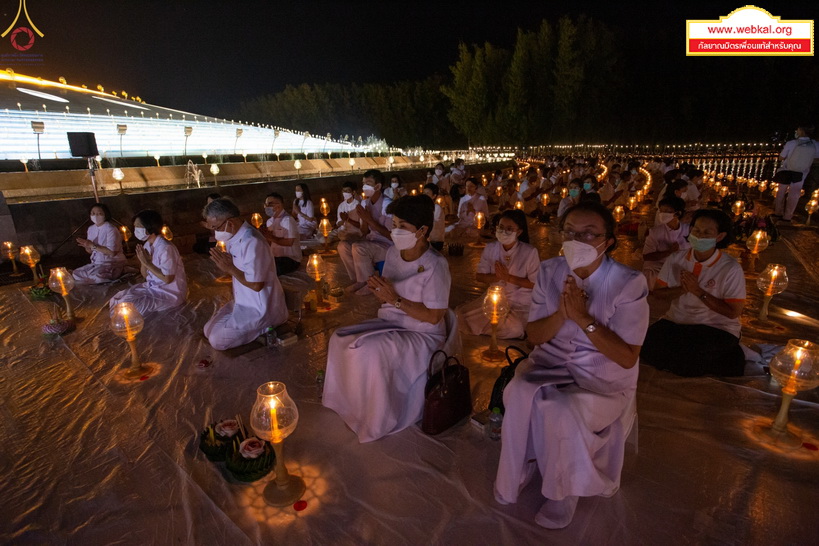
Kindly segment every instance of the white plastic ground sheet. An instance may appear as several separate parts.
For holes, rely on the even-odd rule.
[[[190,289],[188,304],[175,311],[149,316],[136,342],[143,360],[158,367],[146,380],[126,381],[120,372],[129,364],[128,345],[109,330],[107,299],[124,285],[76,288],[71,294],[80,321],[76,331],[50,343],[39,334],[53,304],[31,301],[23,285],[0,287],[0,544],[341,544],[818,544],[819,450],[819,406],[815,392],[800,393],[790,410],[791,428],[802,432],[806,446],[793,451],[767,447],[755,439],[752,425],[773,418],[780,402],[780,388],[765,375],[735,379],[705,378],[685,379],[642,365],[638,389],[638,451],[628,445],[621,489],[613,498],[581,498],[572,525],[556,532],[538,527],[533,519],[542,502],[539,478],[528,485],[516,506],[495,503],[492,488],[501,446],[466,421],[433,438],[416,426],[363,446],[335,413],[321,406],[315,373],[325,366],[328,339],[335,328],[375,316],[375,297],[353,298],[328,313],[305,312],[298,344],[281,349],[251,348],[225,353],[212,351],[201,332],[214,309],[229,298],[230,284],[215,282],[216,270],[203,256],[185,255]],[[208,461],[198,448],[198,434],[207,423],[241,414],[247,424],[258,385],[271,380],[284,381],[300,412],[299,425],[283,446],[289,472],[304,477],[306,510],[267,507],[261,493],[274,474],[250,485],[232,481],[222,466]],[[470,368],[475,409],[484,409],[500,366],[479,360],[488,337],[465,336],[461,360]],[[452,308],[483,292],[473,277],[480,250],[467,247],[465,257],[449,257],[453,277]],[[805,272],[779,303],[815,319],[818,299],[815,285]],[[776,319],[802,336],[817,342],[816,321],[800,325],[777,313]],[[338,257],[328,257],[330,284],[347,282]],[[557,245],[546,243],[546,228],[537,227],[542,259],[557,254]],[[617,257],[632,256],[635,242],[626,240]],[[787,335],[769,339],[757,334],[755,341],[781,344]],[[211,368],[196,367],[202,358],[213,360]],[[652,301],[653,318],[660,313]]]

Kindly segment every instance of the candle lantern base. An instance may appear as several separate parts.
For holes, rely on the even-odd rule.
[[[127,379],[131,379],[138,378],[142,377],[146,375],[150,375],[153,370],[150,366],[142,365],[136,367],[130,367],[123,372],[123,377]]]
[[[776,322],[769,320],[761,320],[757,317],[752,319],[743,319],[742,322],[759,333],[776,334],[784,334],[787,330],[784,326]]]
[[[468,245],[469,247],[474,248],[484,248],[486,247],[486,243],[482,241],[476,241],[478,242],[473,242]]]
[[[285,507],[293,504],[301,498],[306,490],[306,486],[304,480],[298,476],[288,475],[286,481],[283,485],[279,485],[276,480],[271,480],[263,490],[263,498],[268,505],[276,507]]]
[[[760,441],[783,448],[792,450],[800,448],[803,442],[801,437],[793,433],[785,426],[782,431],[775,429],[773,425],[768,426],[758,425],[754,427],[754,432],[756,436]]]
[[[481,352],[481,358],[486,361],[494,362],[503,361],[506,357],[504,352],[496,348],[489,348]]]

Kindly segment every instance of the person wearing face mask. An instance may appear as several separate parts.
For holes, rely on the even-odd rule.
[[[662,300],[671,301],[669,311],[649,328],[642,356],[644,362],[657,368],[667,370],[679,375],[689,377],[711,374],[722,376],[742,376],[744,371],[745,357],[739,342],[741,331],[740,317],[744,307],[746,295],[745,276],[739,263],[722,250],[730,244],[731,218],[720,210],[702,209],[694,213],[688,240],[692,249],[673,254],[667,258],[658,276],[653,295]]]
[[[536,167],[530,167],[527,171],[526,176],[522,182],[518,191],[522,198],[524,205],[524,213],[531,216],[536,211],[538,202],[536,198],[540,192],[540,178]]]
[[[216,311],[204,326],[204,335],[215,350],[225,350],[249,343],[264,333],[268,327],[275,327],[287,321],[288,313],[283,292],[269,247],[263,235],[248,223],[239,218],[239,210],[233,202],[226,199],[218,199],[205,206],[202,215],[209,227],[214,230],[217,241],[225,242],[226,252],[214,247],[210,252],[211,260],[219,270],[231,276],[233,299]]]
[[[293,216],[298,222],[300,239],[307,239],[311,237],[315,234],[317,223],[314,213],[314,206],[311,199],[309,187],[305,183],[300,183],[295,186],[295,198],[292,211]]]
[[[527,332],[529,340],[535,347],[528,358],[520,363],[513,378],[504,391],[505,416],[502,431],[502,447],[495,484],[495,499],[502,504],[516,503],[520,492],[538,470],[542,476],[541,493],[546,500],[535,518],[536,523],[547,528],[563,528],[571,523],[579,496],[611,496],[618,491],[626,439],[632,423],[640,350],[649,320],[646,281],[640,273],[616,262],[607,255],[616,245],[615,222],[610,211],[601,205],[588,202],[574,206],[560,220],[564,256],[541,262],[533,293]]]
[[[76,269],[72,272],[76,284],[97,284],[109,282],[118,278],[122,275],[126,261],[122,248],[122,235],[119,229],[110,223],[111,213],[107,206],[101,203],[95,203],[90,210],[90,217],[92,224],[88,229],[87,238],[77,238],[76,243],[91,255],[91,263]]]
[[[392,244],[389,227],[392,221],[386,209],[392,201],[382,194],[381,190],[384,182],[384,175],[378,170],[371,170],[364,173],[362,189],[366,199],[354,209],[360,220],[360,229],[364,239],[353,241],[341,241],[337,247],[339,255],[352,282],[345,290],[349,293],[356,293],[360,295],[370,294],[366,287],[367,279],[372,275],[375,265],[385,259],[387,250]]]
[[[537,250],[529,244],[528,228],[525,214],[520,210],[508,210],[500,214],[500,219],[495,230],[497,240],[487,244],[483,251],[477,269],[477,281],[483,283],[498,283],[502,285],[510,308],[509,314],[498,327],[497,336],[502,339],[520,338],[524,336],[531,301],[532,289],[536,280],[540,262]],[[457,307],[456,312],[461,332],[474,335],[489,335],[491,330],[489,319],[483,312],[484,295],[477,299]]]
[[[455,160],[451,167],[451,172],[450,176],[451,184],[463,187],[467,178],[464,160],[459,158]]]
[[[429,238],[431,246],[439,252],[443,250],[445,231],[445,220],[443,210],[439,203],[437,202],[439,197],[438,188],[435,184],[430,183],[425,186],[422,192],[435,202],[434,209],[434,213],[433,226]]]
[[[558,218],[562,218],[566,211],[580,202],[583,194],[581,179],[573,179],[568,186],[568,195],[560,201],[557,212]]]
[[[442,163],[436,165],[434,173],[433,182],[438,186],[439,194],[442,198],[442,205],[445,215],[449,215],[453,214],[453,205],[450,194],[452,188],[451,179],[451,175],[447,171]]]
[[[667,257],[678,251],[690,248],[687,238],[689,233],[689,225],[680,221],[685,212],[685,202],[677,197],[668,197],[659,202],[657,222],[648,232],[643,250],[643,273],[646,277],[649,290],[653,290],[658,275]]]
[[[476,178],[470,178],[466,183],[466,194],[460,198],[458,208],[458,222],[446,228],[448,232],[453,232],[452,237],[462,237],[460,236],[474,237],[478,236],[478,230],[474,227],[475,215],[479,212],[483,212],[485,220],[488,220],[489,211],[486,198],[477,192],[478,182]]]
[[[384,195],[388,197],[390,200],[394,201],[401,197],[407,195],[407,191],[401,185],[401,180],[399,175],[393,174],[390,178],[390,186],[384,190]]]
[[[498,199],[498,207],[499,211],[503,211],[515,208],[517,202],[522,202],[522,197],[517,190],[517,182],[515,178],[511,177],[506,181],[505,190]]]
[[[582,187],[583,191],[587,194],[593,193],[597,193],[597,180],[595,176],[591,174],[586,174],[582,179],[583,183]]]
[[[493,177],[489,183],[486,188],[486,194],[489,202],[494,203],[497,201],[497,188],[504,186],[503,174],[501,170],[495,170]]]
[[[346,182],[342,188],[342,200],[337,209],[337,214],[336,233],[339,240],[353,242],[361,238],[361,223],[356,209],[361,202],[356,198],[356,190],[353,182]]]
[[[403,197],[392,204],[389,211],[393,227],[391,234],[395,244],[387,251],[382,276],[374,275],[368,279],[367,286],[381,303],[377,318],[355,325],[338,329],[331,337],[327,351],[328,357],[322,403],[337,413],[357,436],[360,443],[373,441],[411,426],[422,418],[428,364],[433,352],[444,345],[447,335],[444,318],[448,308],[451,279],[446,259],[430,246],[427,239],[433,223],[434,204],[427,195]]]
[[[691,168],[687,174],[688,178],[686,190],[684,192],[684,198],[687,211],[694,211],[700,208],[700,201],[702,194],[701,189],[703,181],[704,173],[701,169],[695,169]]]
[[[168,310],[185,303],[187,296],[187,281],[184,267],[178,248],[160,235],[164,223],[162,217],[154,210],[144,210],[133,216],[134,235],[142,244],[136,246],[136,255],[140,263],[141,273],[146,281],[119,292],[112,297],[109,303],[111,310],[120,302],[132,302],[143,316],[148,313]]]
[[[262,232],[270,243],[270,248],[274,261],[277,275],[286,275],[299,269],[302,257],[298,225],[294,218],[285,210],[283,197],[276,192],[268,194],[265,200],[265,213],[268,218],[266,222],[266,232]]]
[[[775,212],[772,216],[776,218],[780,218],[785,222],[790,222],[796,209],[805,180],[809,173],[815,159],[819,159],[819,143],[812,139],[816,127],[809,124],[803,124],[798,127],[795,133],[795,139],[786,142],[780,154],[782,161],[781,171],[792,171],[796,173],[801,173],[801,178],[788,185],[783,183],[778,190],[775,200]]]

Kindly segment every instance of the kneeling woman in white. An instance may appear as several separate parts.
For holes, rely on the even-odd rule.
[[[511,311],[498,328],[498,337],[502,339],[510,339],[523,337],[528,318],[532,292],[536,280],[540,262],[537,250],[529,244],[528,229],[525,215],[522,210],[507,210],[502,213],[496,231],[497,241],[489,243],[483,251],[477,270],[477,281],[484,283],[498,283],[502,284]],[[489,335],[491,327],[489,320],[483,313],[483,296],[471,302],[461,305],[456,311],[461,332],[474,335]]]
[[[174,245],[161,236],[161,230],[164,224],[161,216],[156,211],[144,210],[134,215],[134,236],[145,244],[136,246],[136,254],[140,262],[141,272],[146,280],[114,295],[109,303],[111,308],[122,302],[133,302],[142,315],[152,312],[168,310],[183,304],[187,296],[187,282],[183,263],[178,250]]]
[[[628,411],[636,390],[639,355],[648,324],[647,284],[643,275],[610,259],[606,254],[615,247],[614,221],[610,212],[601,205],[586,201],[570,209],[561,220],[564,256],[542,262],[534,291],[527,334],[535,349],[518,367],[503,396],[506,411],[502,431],[502,448],[495,486],[495,499],[502,504],[514,503],[529,478],[539,469],[542,479],[541,493],[546,500],[535,520],[546,528],[562,528],[571,522],[579,496],[613,495],[618,489],[628,425]]]
[[[422,416],[427,366],[432,353],[443,345],[446,335],[444,319],[448,306],[451,279],[446,259],[429,245],[428,237],[433,221],[434,204],[426,195],[403,197],[389,206],[388,213],[393,215],[392,245],[387,251],[382,277],[370,277],[367,284],[382,304],[378,312],[378,318],[337,330],[330,339],[323,404],[337,412],[363,443],[400,431],[418,421]]]
[[[239,217],[239,210],[231,200],[217,199],[206,206],[202,214],[208,227],[213,230],[217,241],[226,242],[226,253],[214,247],[210,251],[211,259],[220,270],[232,276],[233,300],[217,310],[204,327],[204,333],[213,348],[219,350],[227,350],[253,341],[268,327],[275,327],[287,321],[288,312],[282,288],[277,276],[274,262],[266,241],[261,233]]]
[[[76,239],[77,244],[85,249],[91,255],[91,263],[76,269],[72,272],[76,284],[99,284],[114,280],[121,277],[126,260],[122,250],[122,236],[119,230],[110,223],[111,213],[107,206],[101,203],[95,203],[90,210],[90,218],[93,224],[88,228],[87,239],[80,238]]]

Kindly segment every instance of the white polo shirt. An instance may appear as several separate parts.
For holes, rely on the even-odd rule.
[[[269,231],[276,237],[293,239],[293,243],[289,246],[282,246],[272,241],[270,245],[272,257],[287,257],[301,263],[302,254],[300,246],[300,239],[298,229],[298,224],[294,218],[283,209],[279,215],[268,219],[266,225]]]
[[[693,249],[678,251],[667,258],[659,274],[656,284],[657,288],[680,286],[680,277],[683,270],[693,272],[698,278],[699,286],[711,296],[730,302],[744,302],[746,298],[746,290],[745,277],[741,266],[730,255],[719,249],[706,262],[697,262],[693,255]],[[701,299],[690,293],[686,293],[674,300],[664,318],[679,324],[700,324],[724,330],[740,338],[741,326],[739,318],[733,319],[712,311]]]

